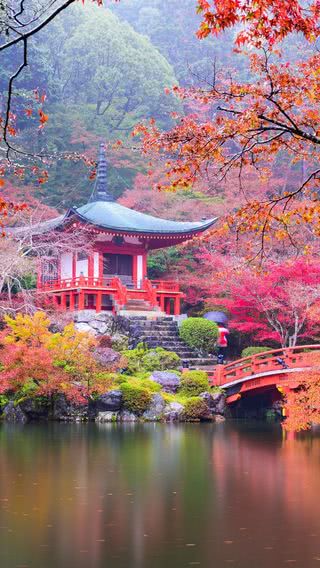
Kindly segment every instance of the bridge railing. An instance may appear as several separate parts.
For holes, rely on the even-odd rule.
[[[271,350],[240,359],[225,365],[217,365],[215,373],[212,379],[212,383],[219,386],[235,381],[250,377],[252,375],[279,370],[287,367],[292,368],[307,367],[312,365],[311,358],[313,352],[320,351],[320,345],[301,345],[290,348]]]

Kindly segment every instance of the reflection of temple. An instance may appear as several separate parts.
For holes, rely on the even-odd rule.
[[[96,183],[90,201],[82,207],[70,209],[65,215],[57,218],[47,224],[49,230],[79,231],[86,230],[96,239],[91,254],[64,253],[53,261],[43,261],[38,276],[38,291],[51,293],[56,305],[65,310],[89,308],[98,311],[110,309],[117,312],[124,309],[128,311],[154,311],[179,314],[181,294],[178,283],[167,281],[150,281],[147,277],[147,256],[149,250],[167,247],[181,243],[203,232],[214,223],[215,219],[199,222],[179,222],[153,217],[125,207],[115,202],[107,190],[107,166],[104,153],[104,147],[101,143]]]

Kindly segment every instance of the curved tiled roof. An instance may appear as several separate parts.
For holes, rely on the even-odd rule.
[[[181,234],[201,232],[205,230],[215,223],[218,218],[214,218],[199,222],[184,222],[167,220],[156,217],[130,209],[116,202],[104,201],[94,201],[73,210],[71,211],[82,220],[90,224],[106,229],[130,233],[159,234]]]

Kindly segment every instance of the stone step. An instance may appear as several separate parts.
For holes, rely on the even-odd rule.
[[[139,322],[145,330],[151,331],[154,330],[160,331],[163,330],[172,330],[176,332],[178,335],[178,330],[177,325],[173,322],[162,323],[158,323],[156,319],[155,321],[151,322],[147,321]]]
[[[133,323],[138,322],[140,323],[138,324],[146,325],[147,328],[150,325],[155,325],[160,323],[161,324],[166,322],[171,323],[173,322],[173,318],[169,316],[168,317],[164,316],[161,316],[161,312],[157,312],[153,321],[146,320],[148,319],[138,314],[130,314],[128,317],[129,321]]]
[[[185,358],[187,359],[182,359],[182,363],[186,363],[187,362],[189,366],[193,366],[197,368],[207,366],[207,367],[212,366],[216,363],[211,359],[198,358]]]
[[[148,319],[152,320],[158,317],[159,312],[151,310],[150,311],[146,311],[142,310],[141,312],[133,311],[123,309],[118,312],[118,316],[122,316],[127,318],[130,320],[134,318],[136,322],[140,322]]]
[[[161,340],[170,342],[174,341],[175,342],[179,342],[179,340],[176,335],[171,332],[159,332],[155,335],[145,334],[145,332],[143,332],[140,336],[146,340],[155,342]]]

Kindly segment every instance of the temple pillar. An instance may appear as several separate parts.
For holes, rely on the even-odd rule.
[[[72,258],[72,283],[73,285],[76,277],[76,253],[73,253]]]
[[[174,315],[176,316],[180,315],[180,296],[176,296],[174,299]]]
[[[102,308],[102,292],[99,291],[96,295],[96,313],[101,312]]]
[[[140,287],[139,283],[138,272],[138,257],[137,255],[133,255],[132,260],[132,277],[134,285],[134,287]]]
[[[171,315],[171,309],[170,300],[171,299],[167,298],[165,300],[165,311],[167,315]]]
[[[165,309],[165,298],[163,294],[161,294],[160,297],[160,308],[163,313]]]
[[[69,306],[70,311],[74,311],[75,305],[75,299],[74,294],[71,290],[70,295],[70,308]]]
[[[91,285],[93,284],[94,278],[94,260],[93,255],[89,255],[88,258],[88,284]]]
[[[143,259],[142,263],[143,269],[143,275],[142,279],[146,278],[147,276],[147,250],[145,254],[143,254]]]
[[[84,308],[84,290],[80,290],[79,295],[78,308],[79,310],[83,310]]]
[[[67,293],[63,292],[61,294],[61,302],[60,307],[62,311],[66,311],[66,294]]]

